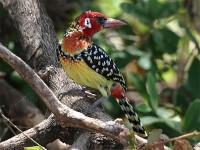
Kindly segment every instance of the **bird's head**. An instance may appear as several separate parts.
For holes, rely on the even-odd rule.
[[[104,28],[108,28],[113,27],[126,25],[125,23],[121,21],[116,19],[108,18],[104,15],[98,12],[89,11],[85,11],[87,12],[83,12],[79,17],[78,16],[76,21],[78,21],[80,25],[81,29],[82,29],[85,36],[92,36],[97,32]]]

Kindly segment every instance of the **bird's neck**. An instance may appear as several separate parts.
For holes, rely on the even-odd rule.
[[[63,39],[62,40],[62,49],[65,53],[69,53],[68,54],[73,56],[74,55],[79,53],[85,49],[92,44],[92,38],[84,35],[83,31],[81,29],[73,28],[69,28],[64,35]]]

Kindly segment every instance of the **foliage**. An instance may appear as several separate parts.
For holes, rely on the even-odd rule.
[[[142,121],[148,131],[157,128],[162,129],[164,134],[170,137],[178,136],[191,131],[196,130],[200,131],[200,84],[200,58],[198,53],[200,50],[199,46],[200,40],[200,34],[192,27],[188,18],[188,14],[187,10],[184,6],[182,0],[175,0],[171,1],[163,0],[112,0],[108,1],[104,0],[100,1],[85,1],[76,5],[75,10],[69,10],[70,16],[67,20],[70,21],[83,11],[88,10],[94,10],[102,12],[107,16],[120,19],[127,23],[127,26],[101,32],[94,36],[94,40],[105,49],[108,53],[115,61],[117,65],[125,75],[130,92],[132,88],[139,93],[141,102],[134,107],[139,113]],[[27,85],[21,83],[23,82],[9,66],[0,61],[0,71],[6,72],[7,80],[15,86],[20,88],[20,90],[27,89]],[[8,32],[3,35],[10,38],[2,39],[5,45],[12,50],[18,49],[16,39],[13,33]],[[106,102],[105,107],[114,111],[109,110],[113,116],[117,117],[118,111],[116,102],[110,105],[111,101]],[[65,29],[57,28],[58,35],[61,36]],[[127,67],[134,59],[137,63],[131,66],[127,72]],[[4,19],[7,13],[2,10],[3,11],[0,15]],[[195,138],[192,142],[196,142],[200,140]],[[62,24],[67,24],[64,19]],[[26,95],[27,90],[24,90]]]
[[[144,103],[137,104],[136,109],[143,115],[142,120],[143,124],[150,130],[156,128],[161,128],[167,136],[172,137],[184,134],[193,130],[199,130],[198,121],[200,120],[199,109],[200,86],[199,79],[200,61],[198,53],[199,49],[199,41],[200,37],[198,33],[192,28],[188,19],[188,13],[186,9],[183,5],[183,1],[173,0],[175,1],[157,0],[143,0],[137,1],[125,0],[117,1],[112,0],[108,3],[98,2],[100,8],[93,7],[94,10],[100,10],[108,16],[122,19],[127,23],[126,27],[117,28],[109,33],[105,32],[99,34],[94,38],[99,44],[103,45],[105,49],[114,59],[117,64],[125,74],[129,87],[134,85],[134,88],[140,95]],[[137,65],[145,71],[145,73],[132,69],[132,72],[128,72],[124,71],[128,64],[130,64],[133,59],[137,61]],[[92,7],[89,3],[87,7]],[[197,141],[200,139],[194,139]],[[107,37],[106,39],[102,37]]]

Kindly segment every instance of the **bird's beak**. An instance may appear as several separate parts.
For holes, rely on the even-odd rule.
[[[104,28],[116,27],[117,26],[123,26],[127,24],[121,21],[116,19],[109,18],[106,20],[105,21],[103,25]]]

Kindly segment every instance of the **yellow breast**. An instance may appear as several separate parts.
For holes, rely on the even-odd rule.
[[[100,91],[103,96],[108,96],[106,95],[110,94],[110,89],[112,85],[112,81],[108,80],[100,74],[96,72],[92,69],[83,61],[73,61],[67,58],[61,58],[60,60],[62,65],[64,69],[71,78],[76,82],[82,85],[96,89]]]

